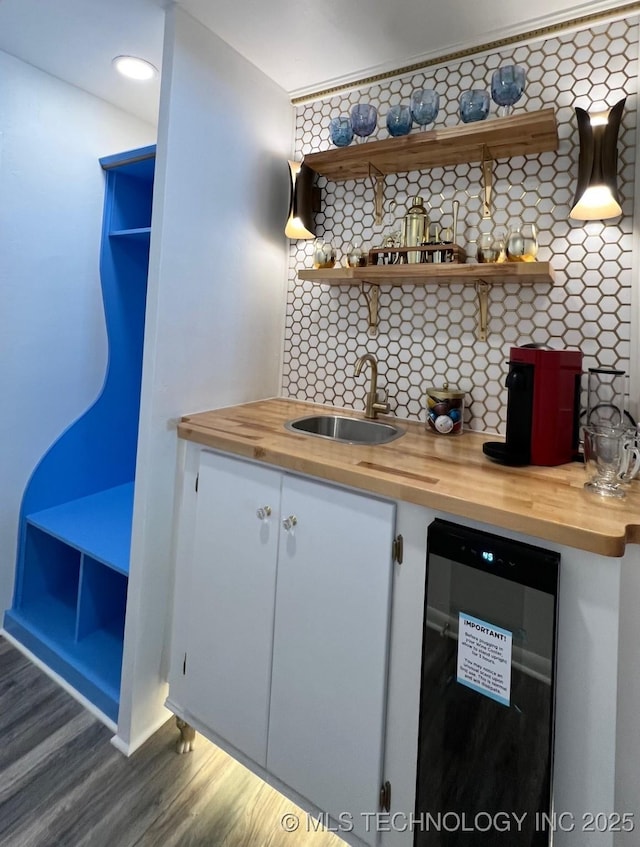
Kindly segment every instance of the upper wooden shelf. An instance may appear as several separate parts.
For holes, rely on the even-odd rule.
[[[498,159],[521,155],[529,155],[558,150],[558,137],[555,109],[550,109],[411,134],[402,137],[362,143],[306,155],[304,161],[312,170],[334,181],[366,177],[374,169],[383,174],[387,174],[481,161],[485,159]]]
[[[516,282],[522,284],[545,283],[555,283],[553,268],[548,262],[510,262],[506,263],[462,264],[447,263],[439,264],[370,265],[356,268],[335,267],[330,269],[298,269],[298,277],[303,280],[322,282],[333,285],[350,285],[359,282],[382,285],[424,284],[473,283],[480,281],[499,283]]]

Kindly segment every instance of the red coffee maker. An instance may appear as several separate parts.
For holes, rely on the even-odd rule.
[[[507,465],[531,465],[554,466],[572,461],[578,453],[582,354],[579,350],[555,350],[539,344],[511,348],[506,386],[508,391],[506,438],[505,442],[485,442],[482,452],[497,462]]]

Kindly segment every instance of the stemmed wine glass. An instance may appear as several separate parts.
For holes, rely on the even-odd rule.
[[[505,65],[494,71],[491,84],[491,95],[493,100],[499,107],[498,114],[502,116],[510,115],[513,111],[513,107],[522,97],[525,86],[525,69],[516,65]]]
[[[394,105],[388,111],[386,119],[386,123],[389,134],[393,137],[397,137],[405,135],[410,132],[412,124],[412,115],[409,107],[401,105]]]
[[[359,141],[364,141],[375,130],[377,122],[377,111],[375,106],[367,103],[361,103],[354,106],[351,111],[351,123],[353,130]]]
[[[427,89],[417,89],[413,91],[411,99],[411,113],[414,122],[420,126],[421,131],[424,131],[428,124],[434,122],[438,114],[439,108],[439,96],[436,91]]]
[[[479,89],[472,89],[462,93],[459,99],[459,113],[463,123],[467,123],[485,120],[489,114],[490,102],[489,92]]]
[[[331,119],[330,124],[330,137],[332,142],[338,147],[348,146],[351,142],[353,138],[353,131],[349,116],[341,115]]]

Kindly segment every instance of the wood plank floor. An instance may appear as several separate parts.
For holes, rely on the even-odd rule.
[[[174,750],[178,732],[171,720],[128,760],[110,744],[111,732],[9,644],[0,637],[0,846],[5,847],[244,847],[345,847],[337,835],[312,829],[302,811],[220,750],[198,735],[194,752],[180,756]],[[286,814],[299,815],[300,829],[285,833],[281,821]]]

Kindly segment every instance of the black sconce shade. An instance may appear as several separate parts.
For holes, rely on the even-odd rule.
[[[570,217],[579,220],[598,220],[616,217],[622,213],[617,190],[617,139],[626,97],[614,105],[608,113],[591,114],[579,107],[575,108],[579,131],[580,147],[577,190]]]
[[[313,184],[314,172],[303,163],[288,160],[290,175],[290,199],[288,219],[285,228],[285,235],[291,239],[309,239],[315,237],[313,229]]]

